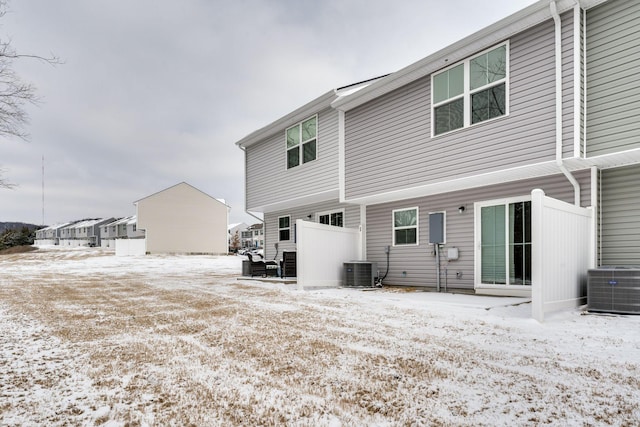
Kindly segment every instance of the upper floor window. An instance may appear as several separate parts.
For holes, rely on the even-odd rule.
[[[316,159],[317,151],[317,116],[314,116],[291,127],[286,130],[287,169],[292,168],[299,165]]]
[[[471,58],[432,76],[432,110],[433,136],[438,135],[498,117],[503,116],[507,113],[508,42]]]
[[[393,245],[414,245],[418,244],[418,207],[413,208],[396,210],[393,211]]]
[[[318,223],[323,224],[330,225],[340,227],[344,227],[344,211],[340,209],[340,211],[321,213],[318,214]]]
[[[286,240],[290,240],[290,216],[283,216],[285,217],[280,217],[278,218],[279,230],[279,240],[282,241]]]

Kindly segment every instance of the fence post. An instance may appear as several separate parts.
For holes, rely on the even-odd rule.
[[[531,194],[531,213],[532,217],[531,221],[532,233],[531,239],[532,255],[532,282],[531,286],[532,304],[532,317],[539,322],[543,322],[544,318],[544,309],[543,256],[544,232],[543,234],[544,214],[544,200],[545,194],[543,190],[539,189],[534,189]]]

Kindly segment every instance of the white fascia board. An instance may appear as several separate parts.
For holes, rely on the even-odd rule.
[[[332,106],[337,109],[347,111],[392,91],[443,68],[462,60],[482,50],[507,39],[525,30],[551,18],[549,0],[539,0],[539,1],[463,39],[392,74],[348,96],[342,97],[333,102]],[[574,0],[557,0],[557,9],[559,13],[567,12],[576,4]],[[600,3],[604,1],[593,0],[588,3]]]
[[[245,148],[263,140],[275,133],[283,131],[286,128],[326,108],[330,107],[332,102],[337,96],[335,90],[332,90],[319,97],[264,127],[253,132],[235,143],[239,147]]]

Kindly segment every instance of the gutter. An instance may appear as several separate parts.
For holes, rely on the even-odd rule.
[[[562,143],[563,143],[562,112],[562,35],[561,20],[557,10],[556,0],[550,0],[549,4],[551,15],[554,21],[555,29],[555,81],[556,137],[556,164],[561,172],[562,172],[572,185],[574,189],[574,204],[580,207],[580,185],[573,175],[568,171],[563,162]]]

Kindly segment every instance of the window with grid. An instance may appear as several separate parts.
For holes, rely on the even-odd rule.
[[[466,60],[432,76],[432,98],[433,136],[438,135],[502,116],[507,115],[508,47],[508,43],[504,43],[487,51]]]
[[[287,169],[289,169],[311,161],[315,160],[317,155],[317,116],[314,116],[289,128],[286,131]]]

